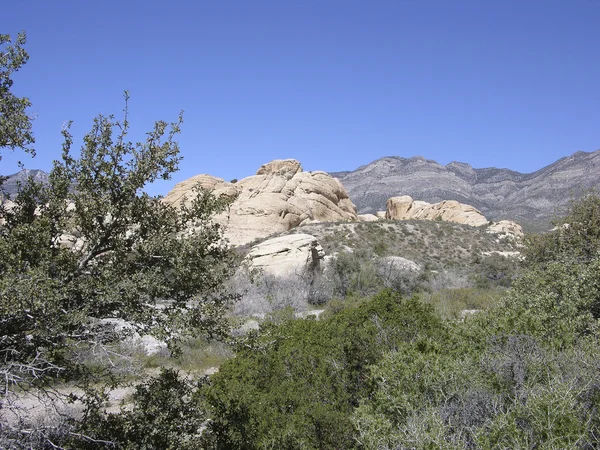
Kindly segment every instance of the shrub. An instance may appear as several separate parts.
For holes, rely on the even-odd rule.
[[[368,396],[371,389],[366,376],[370,365],[376,363],[386,351],[393,351],[404,345],[422,347],[434,346],[447,335],[445,329],[429,308],[414,300],[402,300],[399,296],[387,291],[352,309],[344,309],[329,318],[320,321],[306,320],[290,320],[263,329],[261,333],[244,342],[233,359],[224,364],[205,392],[213,414],[210,430],[218,448],[261,448],[267,446],[278,448],[350,448],[354,446],[354,432],[350,419],[353,409],[362,397]]]

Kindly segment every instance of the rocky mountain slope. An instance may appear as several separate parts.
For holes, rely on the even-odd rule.
[[[446,200],[454,200],[471,205],[480,210],[488,219],[495,220],[508,219],[517,221],[530,230],[540,230],[548,228],[550,220],[558,208],[564,207],[572,197],[587,189],[600,186],[600,150],[590,153],[578,152],[532,173],[525,174],[507,169],[488,168],[476,169],[465,163],[453,162],[445,166],[421,157],[404,158],[400,157],[385,157],[350,172],[330,173],[341,181],[357,208],[359,214],[372,213],[385,209],[387,199],[395,196],[408,195],[417,200],[434,203]]]
[[[12,197],[17,193],[19,183],[23,183],[27,180],[29,176],[33,177],[35,181],[40,182],[47,182],[48,178],[48,174],[41,170],[34,170],[24,169],[16,173],[7,176],[2,185],[0,192],[7,194]]]

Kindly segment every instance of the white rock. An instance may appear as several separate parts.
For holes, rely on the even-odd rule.
[[[520,241],[523,239],[524,235],[522,227],[517,223],[513,221],[505,220],[501,220],[501,221],[493,223],[487,228],[486,233],[492,234],[496,234],[501,239],[509,239],[515,241]]]
[[[378,219],[380,218],[373,214],[363,214],[357,216],[358,220],[362,222],[372,222],[380,220]]]
[[[421,270],[421,267],[415,262],[411,260],[398,256],[387,256],[380,259],[380,264],[385,266],[391,269],[403,271],[413,272],[417,272]]]
[[[276,276],[304,275],[307,271],[316,269],[319,265],[325,254],[323,249],[314,236],[306,234],[292,234],[269,239],[261,243],[254,246],[247,255],[246,260],[251,268],[262,269],[266,273]]]
[[[389,198],[386,205],[386,219],[395,220],[420,219],[421,220],[440,220],[475,226],[487,225],[488,221],[482,213],[472,206],[460,203],[453,200],[447,200],[433,204],[422,201],[415,201],[409,196],[402,196]]]

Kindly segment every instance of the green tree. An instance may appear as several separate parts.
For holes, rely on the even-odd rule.
[[[0,148],[6,148],[13,150],[20,148],[33,154],[34,150],[32,146],[35,141],[32,131],[31,117],[26,110],[32,105],[27,97],[18,97],[11,91],[13,84],[12,75],[20,69],[27,61],[29,57],[27,52],[23,47],[26,42],[26,34],[22,32],[17,35],[13,45],[10,35],[0,33]]]
[[[29,181],[14,199],[15,207],[2,212],[0,234],[0,372],[3,380],[0,396],[6,398],[16,389],[48,386],[53,380],[93,381],[91,367],[84,361],[76,362],[76,355],[91,348],[108,348],[121,342],[126,332],[111,326],[117,319],[129,322],[137,331],[158,336],[175,348],[177,339],[188,335],[224,333],[222,316],[231,297],[220,291],[233,266],[234,256],[222,238],[222,230],[210,218],[225,205],[206,192],[200,191],[190,207],[175,208],[143,192],[144,186],[159,178],[168,179],[177,168],[180,157],[176,136],[180,131],[181,117],[171,125],[159,120],[143,141],[134,144],[128,140],[127,105],[123,121],[99,115],[84,141],[79,158],[71,155],[72,139],[68,127],[64,130],[63,160],[56,161],[45,186]],[[1,427],[16,442],[37,436],[32,429]]]
[[[600,255],[600,194],[592,189],[577,199],[572,200],[569,209],[566,214],[553,220],[554,229],[549,232],[529,235],[526,239],[526,245],[523,251],[526,261],[530,266],[537,265],[543,265],[557,261],[562,261],[570,263],[586,263]]]

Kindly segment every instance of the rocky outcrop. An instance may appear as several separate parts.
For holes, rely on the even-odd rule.
[[[297,173],[302,171],[301,165],[298,160],[288,159],[286,160],[274,160],[268,163],[261,166],[256,173],[256,175],[276,175],[281,176],[288,179],[292,177]]]
[[[386,205],[386,219],[391,220],[404,220],[409,219],[432,220],[439,220],[474,226],[482,226],[488,223],[487,219],[474,207],[451,200],[446,200],[438,203],[432,204],[422,201],[415,201],[409,196],[402,196],[389,198]]]
[[[254,246],[246,256],[246,260],[251,268],[263,270],[265,273],[276,276],[283,277],[295,275],[304,275],[317,269],[325,254],[323,249],[314,236],[306,234],[292,234],[289,235],[272,238]]]
[[[228,183],[221,179],[204,175],[197,176],[178,184],[163,200],[167,203],[177,205],[184,199],[188,202],[194,198],[193,186],[198,183],[218,196],[225,195],[235,199],[227,211],[214,218],[225,227],[225,235],[232,245],[242,245],[278,232],[282,232],[303,224],[318,222],[357,221],[356,209],[342,184],[336,179],[323,171],[304,172],[299,162],[295,160],[276,160],[262,166],[255,175],[243,179],[234,184]]]
[[[197,185],[202,188],[210,191],[217,197],[223,195],[227,197],[233,198],[239,194],[240,188],[233,183],[229,183],[220,178],[209,175],[201,174],[190,178],[179,183],[166,195],[163,201],[170,204],[179,206],[183,202],[187,207],[195,197],[194,189]]]
[[[487,228],[486,233],[493,234],[497,235],[499,239],[508,239],[514,241],[520,241],[523,239],[524,235],[522,227],[517,223],[512,221],[506,220],[501,221],[493,223]]]
[[[373,214],[364,214],[362,215],[358,215],[357,217],[359,222],[372,222],[380,220],[378,219],[380,218]]]
[[[380,265],[387,270],[391,270],[407,272],[420,272],[421,268],[418,264],[411,260],[398,256],[387,256],[380,259]]]

